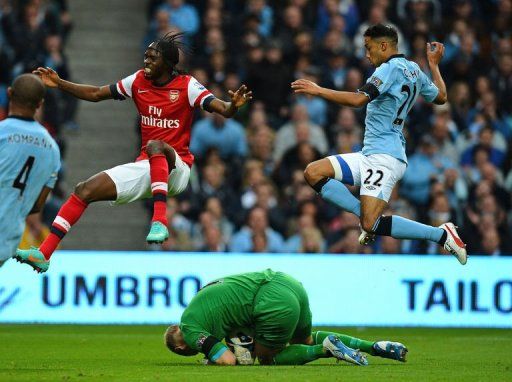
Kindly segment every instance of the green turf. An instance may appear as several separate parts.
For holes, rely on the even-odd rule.
[[[323,359],[304,366],[291,367],[264,367],[260,366],[244,367],[226,367],[204,366],[200,363],[201,357],[182,357],[171,354],[163,347],[162,334],[165,328],[160,326],[99,326],[45,325],[0,325],[0,381],[162,381],[166,380],[181,381],[306,381],[338,380],[343,381],[472,381],[512,381],[512,365],[510,345],[512,341],[512,331],[471,329],[413,329],[371,328],[367,329],[343,328],[331,329],[367,339],[391,339],[401,341],[409,347],[408,362],[404,364],[369,356],[370,365],[364,368],[342,363],[337,364],[333,359]]]

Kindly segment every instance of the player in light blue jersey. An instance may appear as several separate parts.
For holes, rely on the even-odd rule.
[[[55,184],[60,166],[60,153],[56,143],[44,127],[34,120],[35,111],[42,105],[45,89],[43,83],[37,76],[30,74],[23,74],[15,79],[12,86],[8,88],[9,106],[9,113],[7,118],[0,123],[0,266],[14,254],[24,230],[27,215],[41,210],[49,193]]]
[[[362,87],[356,92],[335,91],[321,87],[311,81],[300,79],[292,83],[292,88],[297,93],[318,96],[345,106],[360,107],[368,104],[365,122],[365,130],[363,148],[361,152],[331,156],[309,164],[305,171],[305,179],[323,198],[360,217],[363,232],[359,240],[361,244],[368,244],[378,235],[391,236],[398,239],[421,239],[433,241],[441,245],[458,259],[461,264],[468,262],[465,245],[460,238],[453,223],[445,223],[438,227],[429,226],[398,216],[382,216],[394,186],[404,175],[407,165],[405,149],[405,140],[402,130],[407,115],[419,95],[429,102],[444,104],[447,99],[446,88],[438,66],[444,54],[444,46],[436,42],[427,45],[427,57],[432,76],[432,81],[422,72],[417,64],[406,59],[397,49],[398,38],[396,30],[389,26],[379,24],[368,28],[364,35],[365,40],[366,56],[376,69],[374,73]],[[353,195],[343,183],[360,186],[360,201]]]

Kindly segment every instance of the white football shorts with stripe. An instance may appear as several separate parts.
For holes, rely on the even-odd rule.
[[[406,163],[386,154],[374,154],[366,156],[359,152],[354,153],[340,154],[327,157],[333,166],[335,175],[335,179],[349,185],[360,186],[360,195],[372,196],[388,202],[395,184],[403,177],[407,167]]]
[[[146,159],[131,163],[120,165],[104,171],[113,181],[116,187],[117,195],[116,201],[110,203],[116,205],[126,204],[137,200],[151,198],[152,195],[149,160]],[[176,160],[175,165],[168,177],[168,196],[176,195],[184,191],[188,184],[190,176],[190,169],[176,152]]]

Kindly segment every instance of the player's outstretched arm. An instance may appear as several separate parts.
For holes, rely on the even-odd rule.
[[[350,92],[342,91],[338,91],[321,87],[314,82],[304,79],[298,79],[291,84],[291,88],[298,94],[306,94],[321,97],[329,101],[337,103],[345,106],[356,107],[361,107],[367,104],[371,100],[363,93]]]
[[[427,56],[428,62],[432,75],[432,82],[436,85],[439,90],[438,96],[432,101],[436,104],[444,104],[447,100],[447,93],[446,86],[440,72],[439,64],[443,57],[445,48],[443,44],[438,42],[433,42],[431,43],[427,43]]]
[[[59,89],[69,93],[78,98],[92,102],[96,102],[113,98],[109,86],[101,86],[101,87],[89,85],[78,84],[61,79],[57,73],[52,69],[48,67],[44,68],[40,67],[33,71],[33,73],[39,76],[45,85],[46,86],[52,88],[59,88]]]
[[[239,108],[241,107],[252,99],[252,91],[249,91],[245,85],[241,85],[239,89],[235,91],[228,91],[232,102],[226,102],[216,98],[209,104],[210,111],[220,114],[227,118],[230,118],[235,115]]]

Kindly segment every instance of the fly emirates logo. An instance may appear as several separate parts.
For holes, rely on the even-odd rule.
[[[141,114],[142,121],[141,121],[143,125],[161,128],[177,129],[180,125],[179,119],[175,119],[160,118],[162,114],[162,109],[155,106],[149,105],[149,116],[143,115]]]

